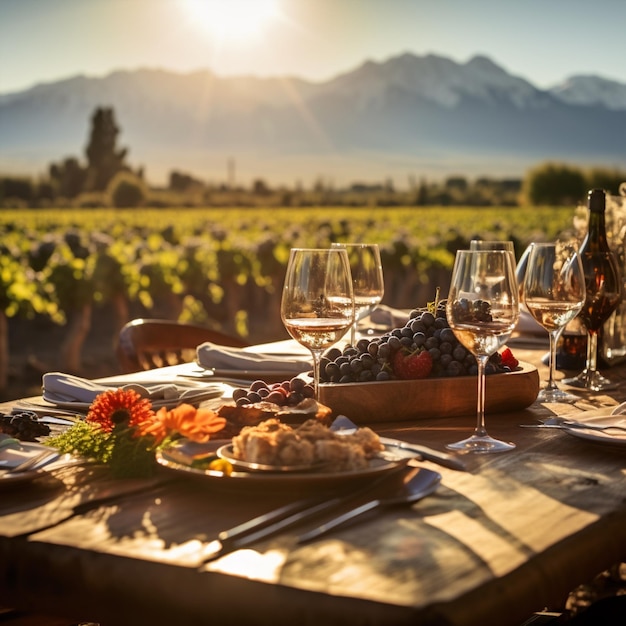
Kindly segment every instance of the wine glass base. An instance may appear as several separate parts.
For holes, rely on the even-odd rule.
[[[544,388],[538,394],[537,401],[543,403],[571,403],[579,401],[581,398],[573,394],[557,388],[552,389]]]
[[[582,372],[575,377],[571,378],[563,379],[561,383],[574,387],[592,391],[600,391],[614,389],[619,385],[605,377],[598,370],[592,371],[586,368]]]
[[[488,436],[480,436],[472,435],[472,436],[458,442],[446,445],[446,448],[453,450],[460,451],[486,453],[510,451],[517,447],[512,443],[502,441]]]

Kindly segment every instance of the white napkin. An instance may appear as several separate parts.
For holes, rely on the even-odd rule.
[[[224,390],[218,385],[204,385],[200,387],[179,386],[167,383],[147,384],[142,385],[134,382],[129,382],[125,384],[113,384],[99,383],[72,375],[58,372],[51,372],[43,375],[43,397],[46,401],[54,403],[65,402],[77,402],[89,404],[101,393],[114,388],[133,389],[143,397],[153,400],[186,400],[190,401],[202,398],[221,395]]]
[[[380,303],[371,314],[360,322],[359,326],[367,327],[372,325],[384,327],[390,330],[403,327],[408,320],[410,311],[394,308]]]
[[[279,371],[287,373],[298,374],[312,369],[311,359],[300,356],[292,355],[281,356],[272,354],[250,352],[243,349],[229,347],[209,342],[205,342],[197,347],[197,360],[200,366],[206,369],[214,369],[265,372]]]

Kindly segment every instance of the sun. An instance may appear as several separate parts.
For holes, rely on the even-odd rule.
[[[190,18],[199,26],[221,42],[240,42],[261,37],[269,24],[278,17],[278,0],[187,0],[186,2]]]

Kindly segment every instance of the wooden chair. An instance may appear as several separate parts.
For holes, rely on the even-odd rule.
[[[129,322],[120,330],[116,347],[116,356],[124,373],[134,372],[194,361],[196,354],[196,347],[206,341],[232,347],[243,347],[250,345],[243,340],[203,326],[167,320],[138,318]]]

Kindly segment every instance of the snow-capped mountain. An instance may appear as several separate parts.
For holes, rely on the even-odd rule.
[[[558,85],[550,89],[551,93],[560,100],[569,104],[587,106],[598,106],[617,111],[626,109],[626,84],[596,76],[582,75],[575,75]]]
[[[462,65],[442,56],[404,54],[380,63],[369,61],[349,72],[317,84],[297,78],[220,77],[209,70],[187,74],[151,69],[115,72],[101,78],[76,77],[0,96],[0,173],[31,173],[45,171],[50,162],[74,155],[83,159],[92,114],[97,106],[113,106],[120,129],[119,146],[129,147],[129,164],[144,167],[149,180],[164,179],[173,168],[211,180],[224,179],[225,163],[234,158],[242,179],[265,178],[270,182],[310,181],[324,175],[338,183],[357,180],[451,175],[522,176],[528,167],[547,160],[614,166],[626,161],[626,85],[595,77],[577,77],[550,90],[540,90],[524,79],[511,75],[487,57],[477,56]]]

